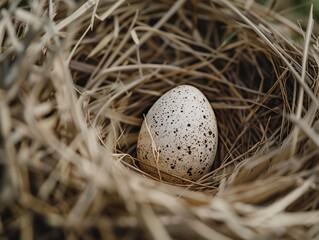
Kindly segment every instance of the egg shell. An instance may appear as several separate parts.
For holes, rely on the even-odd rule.
[[[196,181],[204,175],[209,172],[213,164],[217,149],[218,141],[218,133],[216,120],[214,112],[209,102],[202,92],[193,86],[187,85],[180,85],[167,92],[156,101],[147,114],[142,124],[138,138],[137,147],[137,157],[140,162],[140,166],[141,170],[154,176],[159,177],[159,169],[161,172],[161,178],[166,181],[171,182],[181,182],[177,178],[170,176],[170,174],[178,176],[189,180]]]

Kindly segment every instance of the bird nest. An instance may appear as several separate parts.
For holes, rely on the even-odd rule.
[[[8,239],[127,239],[310,239],[319,237],[319,173],[318,70],[319,64],[318,45],[312,32],[313,22],[311,12],[307,26],[304,30],[272,11],[252,1],[229,0],[193,1],[141,1],[64,1],[2,2],[0,21],[0,112],[1,136],[0,163],[0,233]],[[193,85],[202,91],[210,102],[215,112],[219,131],[219,145],[213,169],[197,182],[188,181],[182,184],[167,184],[140,170],[136,152],[136,144],[143,117],[158,98],[172,88],[183,84]]]

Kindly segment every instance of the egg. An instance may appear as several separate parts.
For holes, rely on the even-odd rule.
[[[181,180],[171,175],[173,175],[193,181],[197,180],[210,171],[214,161],[217,149],[218,141],[218,132],[215,114],[209,102],[203,93],[198,89],[189,85],[180,85],[167,92],[157,100],[146,115],[141,127],[138,138],[137,147],[137,158],[139,161],[141,170],[158,178],[160,173],[160,178],[166,181],[176,183],[181,182]]]

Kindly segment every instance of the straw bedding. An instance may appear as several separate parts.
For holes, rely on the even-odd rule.
[[[0,162],[0,231],[2,239],[255,239],[319,239],[319,175],[318,70],[319,63],[317,38],[312,33],[313,23],[311,10],[306,30],[302,29],[274,12],[251,1],[187,1],[183,0],[173,1],[70,1],[1,1],[0,34],[0,112],[1,135]],[[216,114],[219,132],[219,147],[213,170],[197,182],[187,182],[183,185],[170,185],[159,181],[139,170],[136,154],[137,135],[145,114],[155,101],[166,91],[181,84],[189,84],[197,87],[207,96]]]

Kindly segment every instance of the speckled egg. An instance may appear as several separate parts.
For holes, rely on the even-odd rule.
[[[147,114],[140,130],[137,145],[137,157],[140,162],[140,166],[141,170],[154,176],[159,177],[159,171],[163,180],[170,182],[181,182],[176,178],[170,175],[175,175],[189,180],[196,181],[211,170],[216,153],[218,141],[218,133],[216,120],[214,112],[209,102],[200,90],[190,85],[182,85],[172,89],[159,98],[151,108]]]

